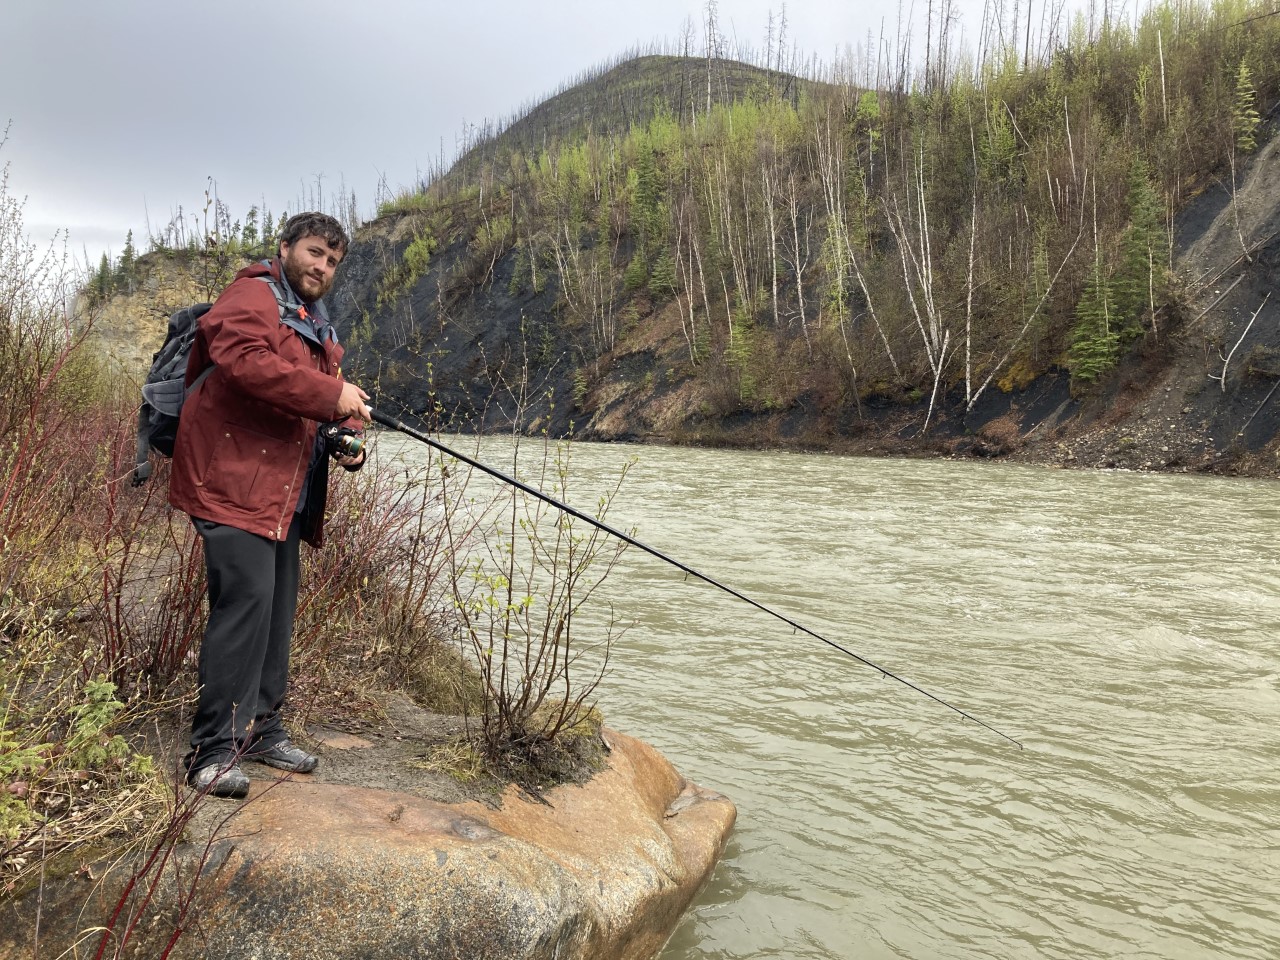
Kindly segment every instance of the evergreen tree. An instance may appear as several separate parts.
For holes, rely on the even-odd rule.
[[[629,292],[643,288],[648,283],[648,266],[642,249],[635,253],[624,272],[623,281],[625,290]]]
[[[135,248],[133,243],[132,230],[128,230],[125,244],[115,272],[115,285],[124,289],[131,294],[134,290],[136,284],[137,264],[137,257]]]
[[[1243,152],[1253,152],[1256,148],[1256,131],[1260,121],[1260,116],[1256,107],[1256,95],[1250,71],[1245,62],[1241,61],[1237,75],[1233,112],[1233,129],[1236,147]]]
[[[277,234],[271,212],[268,208],[264,208],[262,218],[261,246],[259,252],[263,257],[270,257],[274,252],[275,243]]]
[[[986,127],[986,133],[981,142],[980,156],[984,175],[989,181],[1000,182],[1013,176],[1017,159],[1017,142],[1013,126],[1003,101],[995,101],[989,107],[989,117]]]
[[[1130,339],[1140,334],[1144,328],[1144,319],[1163,295],[1165,288],[1164,252],[1167,239],[1162,209],[1148,176],[1145,162],[1138,156],[1132,163],[1129,186],[1130,222],[1121,239],[1121,257],[1118,271],[1112,285],[1114,300],[1114,326],[1121,339]]]
[[[640,245],[647,257],[661,234],[662,224],[662,185],[657,160],[649,144],[643,141],[636,160],[636,172],[634,198],[634,218],[638,229]]]
[[[676,264],[669,249],[664,248],[653,265],[649,283],[652,292],[665,296],[670,296],[674,294],[677,286],[676,273]]]
[[[266,244],[268,257],[276,252],[280,236],[283,234],[288,218],[287,210],[281,213],[281,214],[273,234],[271,238],[270,243]]]
[[[1105,275],[1101,253],[1096,256],[1092,274],[1076,310],[1076,319],[1069,356],[1070,367],[1073,379],[1080,382],[1092,382],[1110,370],[1115,364],[1119,354],[1120,339],[1113,326],[1114,298],[1109,279]]]
[[[113,289],[114,283],[112,265],[108,255],[105,251],[101,256],[99,266],[90,284],[90,290],[91,300],[95,303],[102,303],[109,297]]]
[[[259,210],[255,204],[247,213],[240,237],[243,253],[252,256],[256,254],[260,236],[258,224]]]

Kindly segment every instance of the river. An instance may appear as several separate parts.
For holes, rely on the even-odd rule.
[[[705,958],[1071,958],[1268,958],[1280,956],[1280,515],[1273,481],[1069,471],[987,464],[574,444],[568,498],[587,513],[625,463],[635,461],[608,518],[642,541],[755,598],[1015,738],[1023,748],[801,632],[634,549],[608,582],[616,617],[636,624],[617,641],[598,699],[610,725],[655,744],[687,777],[732,797],[740,818],[723,860],[662,954],[662,960]]]

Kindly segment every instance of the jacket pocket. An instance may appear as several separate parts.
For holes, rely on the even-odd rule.
[[[212,455],[201,479],[201,483],[208,496],[243,507],[256,507],[263,498],[263,481],[270,475],[273,464],[279,469],[281,458],[288,455],[287,445],[278,439],[237,425],[223,424]]]

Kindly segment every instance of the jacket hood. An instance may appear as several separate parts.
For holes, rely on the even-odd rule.
[[[243,278],[255,278],[269,275],[278,281],[282,280],[283,276],[279,257],[273,257],[268,260],[255,262],[239,270],[235,277],[236,281]]]

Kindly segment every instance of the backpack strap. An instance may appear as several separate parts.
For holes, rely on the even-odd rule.
[[[268,283],[276,299],[281,323],[290,327],[306,339],[322,347],[327,343],[337,342],[337,334],[330,322],[325,308],[322,302],[318,302],[310,308],[299,300],[288,285],[278,280],[271,273],[253,278]],[[270,261],[262,261],[263,266],[270,266]]]
[[[131,482],[133,486],[140,486],[151,476],[152,468],[149,457],[150,445],[147,432],[150,418],[147,403],[139,405],[136,435],[137,440],[135,468]]]
[[[176,416],[185,402],[214,370],[216,365],[209,364],[188,387],[183,386],[182,378],[174,377],[149,382],[143,386],[143,401],[138,413],[136,459],[132,482],[135,487],[145,482],[153,472],[150,461],[152,417],[156,415]],[[316,346],[323,347],[326,341],[334,342],[337,338],[322,304],[315,304],[315,313],[319,323],[313,323],[305,304],[298,300],[289,287],[269,273],[254,278],[267,283],[277,303],[279,320]],[[182,352],[187,353],[195,336],[198,318],[210,308],[208,303],[189,309],[197,311],[183,337]],[[176,336],[173,319],[166,340],[166,345]],[[263,261],[263,266],[270,266],[270,261]]]

